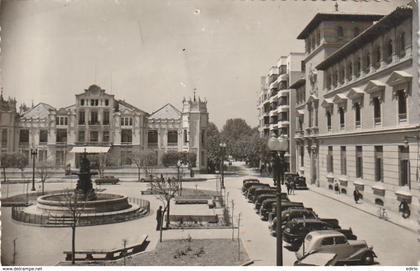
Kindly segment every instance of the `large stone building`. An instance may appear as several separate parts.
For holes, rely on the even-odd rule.
[[[305,62],[306,68],[306,78],[294,87],[297,95],[296,142],[296,160],[298,164],[298,171],[305,176],[309,183],[331,190],[338,189],[343,197],[350,196],[355,188],[361,191],[366,201],[383,205],[388,209],[397,211],[401,200],[406,199],[411,203],[412,213],[419,208],[419,137],[420,133],[419,118],[419,95],[417,65],[417,46],[415,39],[418,28],[412,6],[399,7],[386,16],[336,13],[332,14],[317,14],[297,37],[305,40],[306,48]]]
[[[108,93],[97,85],[92,85],[82,93],[76,95],[75,104],[62,108],[57,109],[45,103],[40,103],[25,111],[12,121],[12,117],[5,117],[2,110],[2,135],[7,129],[9,136],[7,143],[8,152],[18,151],[23,153],[29,158],[31,149],[35,148],[38,152],[38,161],[51,160],[59,167],[66,166],[77,167],[79,163],[80,153],[87,149],[94,153],[104,151],[109,153],[113,163],[119,166],[127,166],[131,164],[131,157],[135,152],[143,150],[151,150],[157,152],[159,164],[164,153],[169,151],[192,152],[196,154],[196,167],[203,170],[207,169],[206,132],[208,121],[207,102],[195,97],[189,100],[184,99],[181,112],[170,103],[150,114]],[[14,137],[12,130],[9,126],[14,128],[16,132]]]
[[[289,138],[289,149],[288,154],[289,160],[288,171],[296,171],[295,156],[295,152],[290,150],[295,150],[295,141],[293,136],[295,132],[295,125],[290,125],[290,121],[295,119],[295,92],[290,90],[289,86],[293,84],[303,76],[304,72],[302,62],[305,53],[290,53],[289,55],[280,57],[276,65],[271,67],[267,75],[262,77],[261,82],[261,90],[259,93],[258,101],[259,123],[259,129],[261,136],[267,137],[271,135],[279,136],[280,134],[285,135]]]

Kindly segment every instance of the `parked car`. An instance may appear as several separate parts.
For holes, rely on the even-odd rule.
[[[273,202],[269,208],[262,210],[261,209],[260,215],[262,218],[262,220],[265,220],[272,221],[276,215],[276,207],[277,203],[275,202]],[[282,202],[281,209],[282,211],[293,207],[304,207],[303,203],[299,202],[283,201]]]
[[[277,198],[276,197],[276,193],[265,193],[258,196],[255,202],[255,209],[257,210],[257,214],[258,213],[261,207],[263,201],[267,199]],[[290,201],[286,193],[281,193],[281,199],[284,201]]]
[[[120,180],[117,178],[113,176],[102,176],[104,177],[97,178],[96,177],[95,182],[97,185],[108,184],[117,184]]]
[[[286,224],[293,219],[298,219],[302,218],[309,219],[317,219],[318,217],[316,213],[310,208],[294,208],[292,207],[282,211],[282,218],[281,223],[282,223],[281,227],[283,231],[284,229]],[[277,217],[274,217],[270,223],[269,228],[273,236],[277,235],[276,234],[277,221]]]
[[[248,183],[245,187],[245,191],[244,189],[243,194],[246,196],[244,197],[248,197],[248,193],[249,193],[251,189],[254,189],[258,187],[267,187],[271,186],[269,184],[259,183],[252,183],[250,184],[248,186]]]
[[[248,201],[254,203],[256,202],[258,196],[264,194],[271,194],[275,195],[276,193],[276,188],[272,187],[263,187],[255,189],[254,193],[250,194],[248,198]]]
[[[326,253],[335,254],[335,257],[332,258],[324,264],[333,265],[364,264],[369,265],[374,264],[374,258],[377,257],[371,246],[370,248],[364,240],[349,240],[344,234],[334,230],[322,230],[320,231],[313,231],[307,234],[302,244],[296,254],[297,260],[294,265],[300,265],[305,264],[305,259],[318,254]]]
[[[247,191],[245,195],[247,199],[251,199],[249,198],[254,194],[257,189],[265,188],[269,188],[271,186],[268,184],[255,184],[251,186]]]
[[[326,230],[335,230],[340,232],[344,234],[348,239],[352,240],[356,240],[358,238],[353,233],[351,229],[343,229],[336,223],[329,223],[320,219],[293,219],[286,224],[283,233],[283,240],[290,244],[291,250],[296,250],[301,246],[304,239],[307,234],[313,231]]]
[[[290,183],[293,180],[293,181],[295,185],[295,189],[298,190],[307,190],[308,188],[306,182],[306,178],[302,176],[294,176],[293,179],[292,179],[286,180],[286,183]]]
[[[259,183],[261,182],[257,179],[246,179],[244,180],[243,181],[242,192],[245,192],[246,189],[253,184]]]

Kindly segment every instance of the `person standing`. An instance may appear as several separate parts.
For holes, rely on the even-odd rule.
[[[157,231],[161,230],[162,224],[163,213],[162,210],[162,206],[159,206],[159,207],[156,213],[156,218],[157,224],[156,229]]]
[[[358,204],[359,196],[359,192],[357,188],[356,188],[353,193],[355,203]]]
[[[290,184],[287,180],[286,182],[287,193],[289,196],[290,192]]]
[[[293,194],[294,194],[295,185],[296,185],[294,180],[292,179],[290,183],[290,193]]]

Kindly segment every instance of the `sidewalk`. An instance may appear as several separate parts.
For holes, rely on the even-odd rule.
[[[362,199],[357,205],[354,201],[353,198],[332,192],[325,189],[311,185],[308,186],[309,190],[318,194],[329,198],[343,203],[349,206],[362,211],[373,216],[378,216],[378,206],[365,202]],[[417,217],[414,212],[411,219],[406,219],[402,218],[400,214],[392,211],[387,210],[387,222],[391,223],[406,229],[415,233],[417,233],[420,227],[417,222],[416,217]]]

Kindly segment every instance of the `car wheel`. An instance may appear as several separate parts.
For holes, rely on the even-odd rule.
[[[362,258],[362,263],[366,265],[372,265],[374,262],[374,257],[372,253],[368,252],[367,253],[366,252]]]

